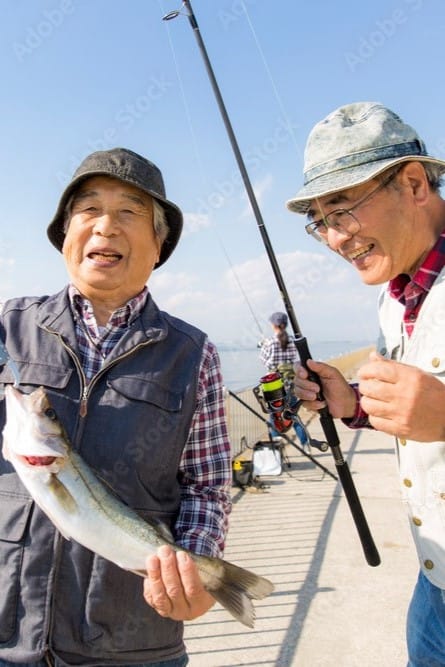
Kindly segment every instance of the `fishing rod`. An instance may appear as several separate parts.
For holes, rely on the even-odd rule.
[[[163,20],[171,20],[180,15],[186,16],[193,31],[228,135],[257,224],[290,322],[295,336],[295,343],[302,363],[307,369],[307,361],[311,359],[308,343],[301,331],[281,273],[271,242],[269,238],[243,158],[234,132],[195,16],[189,0],[183,0],[182,6],[186,11],[176,10],[164,15]],[[348,465],[343,456],[336,427],[327,406],[318,411],[321,425],[327,441],[332,453],[339,478],[355,524],[367,563],[371,566],[376,566],[380,564],[380,557],[372,536],[357,492]],[[317,375],[310,371],[308,376],[322,386]],[[321,389],[318,397],[322,402],[324,398]]]
[[[336,481],[338,481],[338,479],[329,469],[322,465],[319,461],[297,444],[289,437],[284,433],[280,433],[280,437],[284,439],[286,442],[294,447],[301,453],[308,458],[317,466]],[[229,389],[227,389],[229,395],[238,401],[242,405],[267,425],[270,425],[267,419],[253,408],[246,402],[240,397]]]

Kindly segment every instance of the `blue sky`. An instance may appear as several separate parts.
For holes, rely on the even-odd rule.
[[[46,227],[55,210],[61,192],[81,159],[94,150],[124,145],[156,162],[163,171],[168,196],[182,208],[187,223],[179,246],[166,265],[153,274],[149,286],[160,307],[203,328],[216,343],[254,345],[260,329],[269,334],[268,315],[283,306],[219,111],[190,24],[184,16],[168,23],[160,20],[165,13],[180,8],[181,0],[0,0],[1,151],[3,171],[1,182],[2,220],[0,231],[0,299],[21,294],[54,293],[67,282],[62,258],[46,239]],[[377,330],[375,307],[378,289],[363,286],[352,269],[308,237],[303,230],[303,218],[287,211],[285,203],[301,186],[304,143],[312,126],[336,107],[354,100],[383,101],[417,129],[432,154],[445,158],[445,124],[443,120],[443,36],[445,32],[444,0],[374,0],[368,3],[352,3],[348,0],[306,2],[253,0],[193,0],[193,8],[302,331],[311,340],[373,340]]]

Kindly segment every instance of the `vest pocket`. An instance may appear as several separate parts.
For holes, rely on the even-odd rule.
[[[7,642],[12,636],[16,628],[17,608],[20,587],[21,567],[24,545],[24,534],[33,503],[29,497],[23,496],[17,496],[0,492],[0,505],[2,510],[0,516],[0,588],[1,592],[0,599],[0,642]]]
[[[115,656],[120,653],[133,659],[131,652],[136,656],[138,651],[161,650],[168,646],[180,647],[182,639],[182,623],[162,618],[143,599],[143,578],[131,572],[127,572],[104,558],[94,554],[85,600],[85,613],[84,622],[81,628],[83,641],[89,644],[94,644],[96,650],[102,650],[101,657]],[[138,509],[138,513],[143,518],[160,518],[167,527],[173,524],[175,515],[167,513],[153,513]]]

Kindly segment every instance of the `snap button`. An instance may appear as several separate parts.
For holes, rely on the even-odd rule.
[[[417,526],[421,526],[422,524],[422,523],[421,519],[417,517],[413,517],[412,519],[413,523]]]
[[[384,347],[382,347],[379,351],[382,356],[385,356],[387,352],[387,349]]]
[[[430,560],[428,559],[424,561],[424,565],[426,569],[431,570],[434,568],[434,563]]]
[[[403,480],[403,484],[407,487],[412,487],[412,481],[409,479],[406,478]]]
[[[399,442],[402,446],[405,446],[407,442],[406,439],[402,438],[401,439],[400,437]]]
[[[440,359],[438,357],[434,357],[431,362],[432,366],[435,368],[437,368],[440,364]]]

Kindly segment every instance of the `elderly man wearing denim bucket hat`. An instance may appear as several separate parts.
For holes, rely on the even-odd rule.
[[[365,284],[384,284],[379,301],[380,335],[376,351],[361,369],[358,386],[350,386],[338,371],[326,364],[310,361],[307,366],[318,374],[332,417],[342,418],[353,428],[369,427],[396,436],[402,495],[408,508],[409,520],[419,559],[420,573],[408,613],[407,636],[410,667],[445,665],[445,296],[445,203],[439,192],[441,175],[445,172],[445,162],[429,155],[418,134],[395,113],[377,102],[359,102],[339,108],[315,126],[308,139],[305,156],[304,185],[287,205],[290,210],[307,216],[306,231],[315,239],[322,242],[354,266]],[[317,400],[318,384],[310,381],[304,368],[300,368],[295,382],[297,394],[311,410],[322,406]]]
[[[111,485],[118,496],[145,517],[168,525],[178,545],[203,555],[222,556],[230,504],[231,460],[224,411],[222,376],[217,351],[205,334],[193,326],[158,309],[146,285],[153,269],[166,262],[182,234],[182,213],[166,196],[161,171],[151,162],[130,150],[119,148],[92,153],[81,164],[62,195],[47,236],[63,255],[71,282],[54,296],[14,298],[3,306],[0,332],[20,372],[22,390],[28,392],[43,384],[71,442],[97,474]],[[0,456],[1,535],[0,554],[3,600],[0,606],[0,665],[148,665],[159,667],[183,667],[189,662],[183,642],[183,621],[204,614],[215,601],[203,587],[194,564],[184,551],[177,554],[166,545],[147,561],[147,576],[144,580],[89,552],[77,543],[64,541],[48,518],[32,505],[10,465]],[[1,383],[12,383],[9,368],[2,368]],[[0,415],[0,433],[5,421],[3,406]]]

